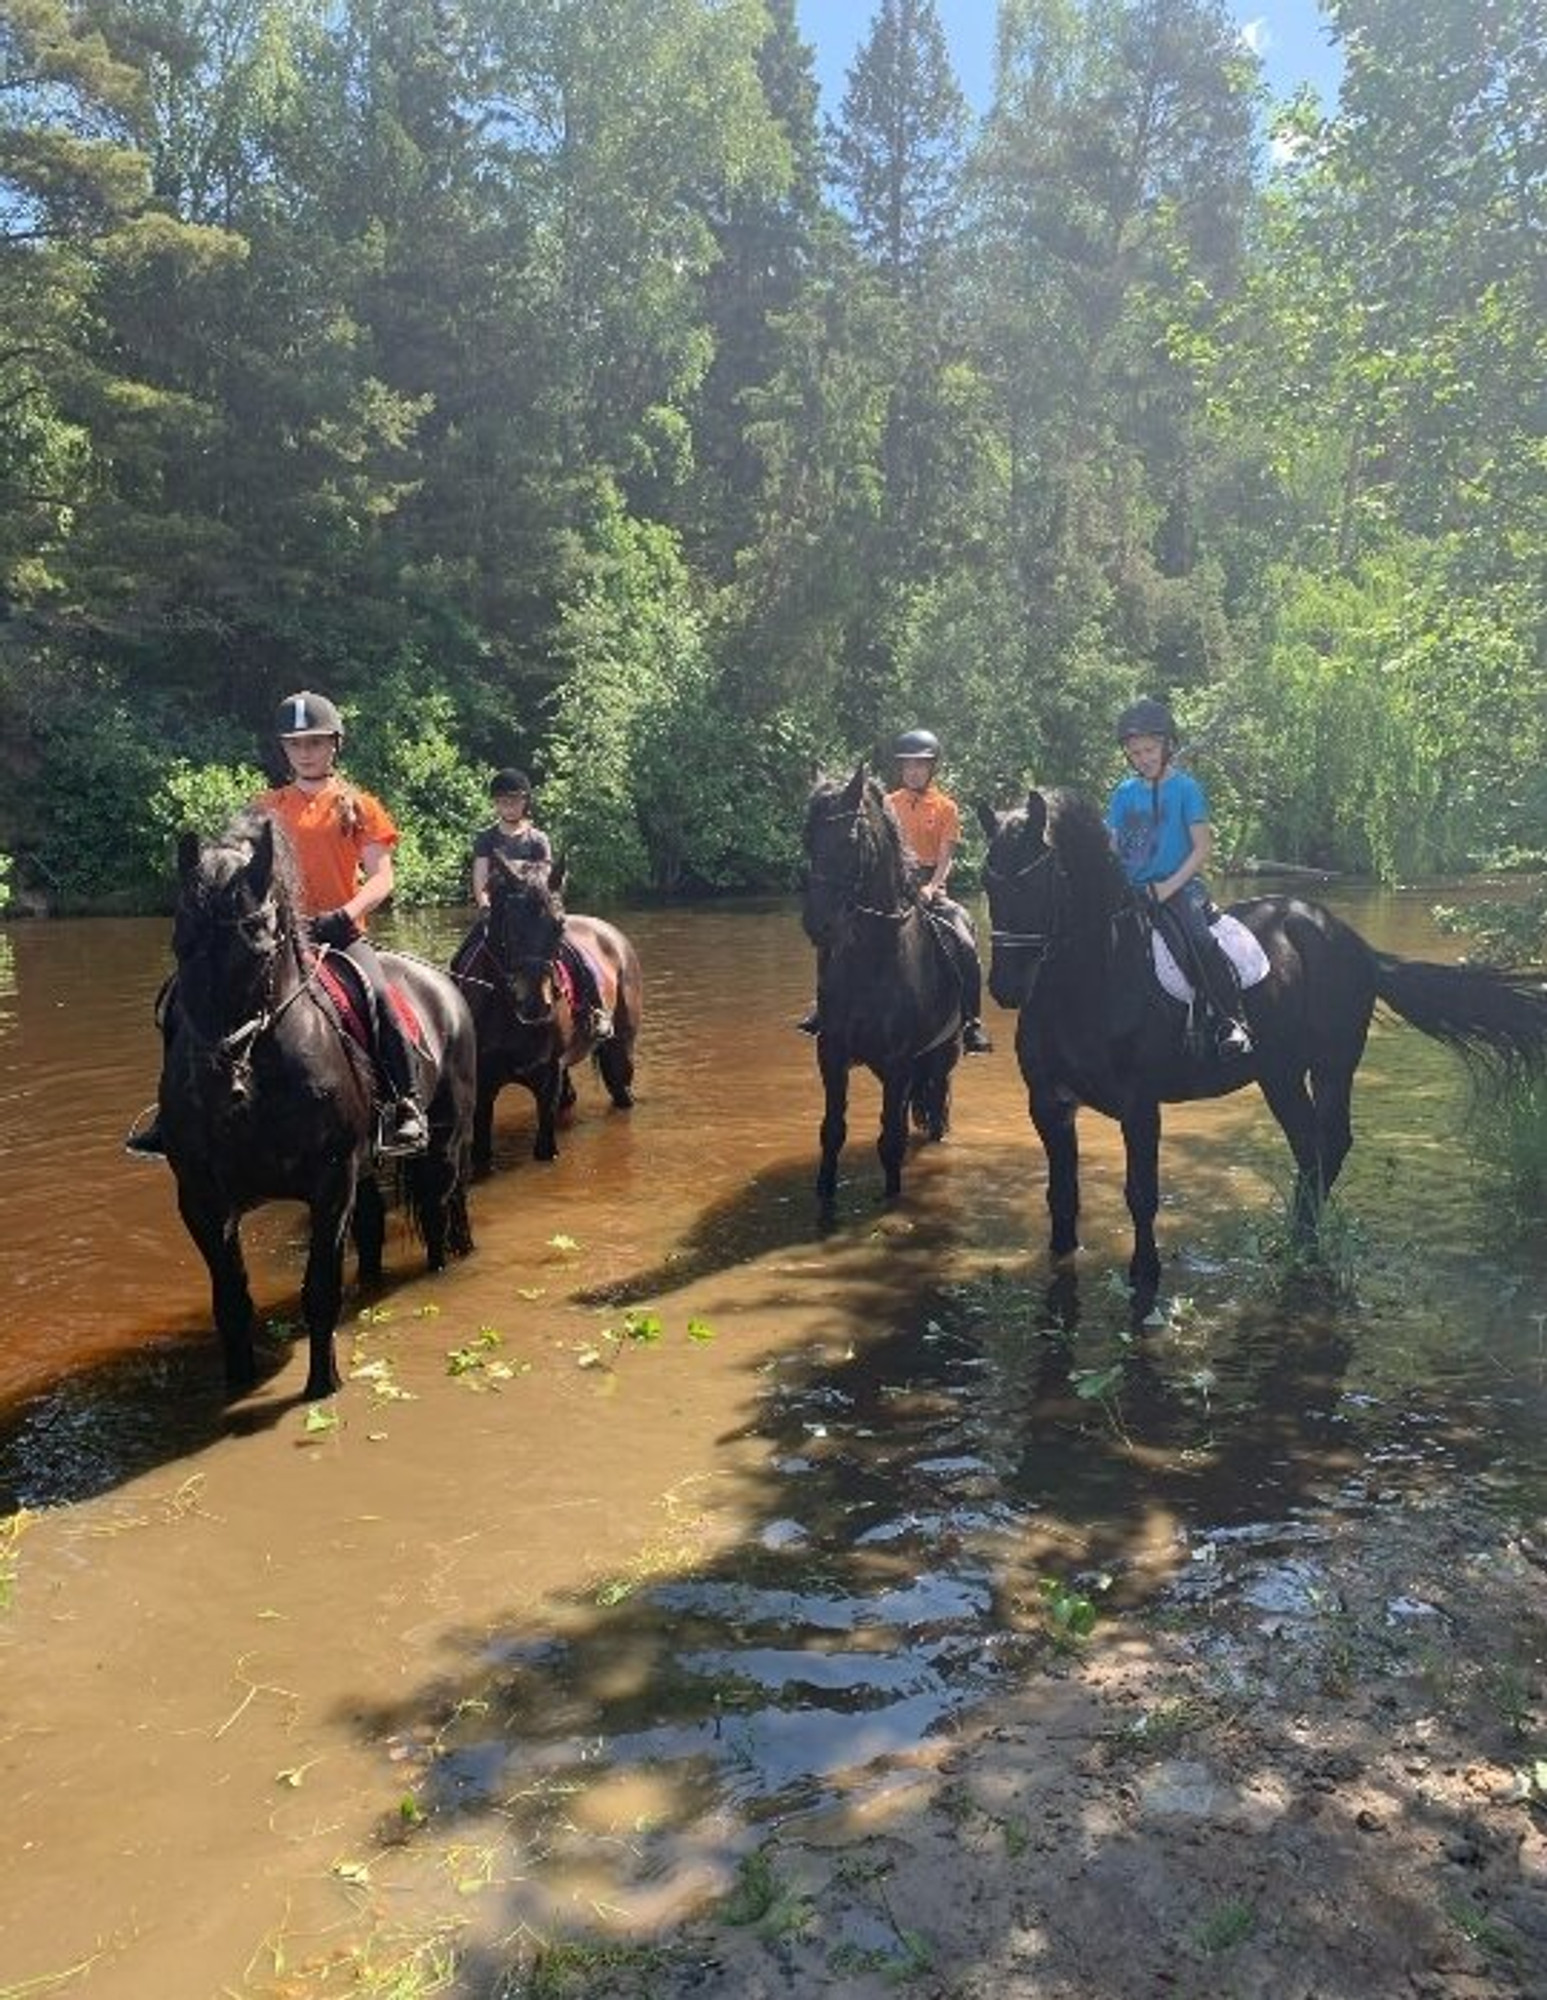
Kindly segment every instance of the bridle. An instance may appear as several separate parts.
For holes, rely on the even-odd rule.
[[[492,964],[498,977],[493,980],[480,980],[470,974],[460,975],[467,983],[479,985],[505,996],[522,1028],[540,1028],[554,1017],[553,982],[557,954],[522,956],[513,966],[503,954],[493,921],[497,914],[504,916],[498,905],[509,899],[497,895],[484,924],[483,954]],[[534,989],[541,994],[543,1005],[542,1013],[530,1014],[525,1011],[518,989],[518,981],[524,973],[528,976]],[[560,938],[563,930],[562,915],[557,918]]]
[[[286,923],[278,900],[271,892],[256,907],[237,916],[205,915],[204,924],[210,930],[239,932],[247,943],[266,933],[276,934],[276,942],[262,953],[265,961],[261,981],[261,1003],[257,1011],[225,1034],[210,1036],[199,1027],[185,1004],[178,1006],[178,1032],[185,1033],[205,1057],[230,1070],[235,1094],[244,1095],[249,1085],[252,1053],[257,1043],[314,984],[328,947],[321,948],[309,967],[302,964],[295,927]],[[300,979],[277,1004],[274,997],[279,965],[287,949],[295,959]]]
[[[1025,932],[994,928],[990,932],[991,945],[997,951],[1022,953],[1032,958],[1040,966],[1053,956],[1062,936],[1057,929]],[[1055,870],[1054,913],[1058,905],[1057,887],[1066,879],[1063,870],[1057,866],[1057,853],[1052,847],[1044,847],[1043,851],[1032,860],[1013,870],[997,869],[987,863],[982,871],[985,884],[996,883],[1007,885],[1025,882],[1045,866],[1053,865]]]
[[[808,882],[823,883],[844,892],[842,908],[849,916],[900,925],[917,913],[917,900],[906,899],[893,909],[884,909],[858,901],[859,885],[865,865],[877,858],[876,842],[869,835],[869,815],[864,804],[856,808],[813,814],[808,822],[808,831],[813,827],[849,824],[852,830],[847,837],[847,844],[857,855],[856,865],[844,874],[812,867],[807,873]]]

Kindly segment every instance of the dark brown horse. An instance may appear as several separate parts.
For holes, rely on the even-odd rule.
[[[538,1116],[534,1158],[557,1158],[556,1126],[560,1109],[573,1099],[570,1069],[592,1055],[614,1106],[626,1109],[633,1103],[634,1052],[643,1010],[643,981],[637,953],[621,931],[599,918],[565,912],[561,897],[566,865],[512,863],[497,856],[489,876],[490,905],[484,925],[457,954],[452,973],[468,1000],[477,1032],[477,1087],[472,1149],[475,1171],[486,1172],[491,1165],[494,1100],[506,1083],[520,1082],[533,1092]],[[580,952],[612,1021],[612,1035],[598,1040],[570,953]]]
[[[1298,1236],[1309,1238],[1352,1142],[1351,1091],[1375,1005],[1381,1000],[1413,1026],[1483,1062],[1532,1069],[1547,1061],[1547,994],[1539,983],[1486,968],[1407,961],[1378,951],[1326,909],[1298,898],[1266,897],[1232,906],[1231,912],[1262,944],[1270,970],[1245,996],[1254,1052],[1225,1059],[1196,1050],[1185,1031],[1186,1007],[1163,993],[1153,973],[1148,917],[1115,858],[1099,808],[1076,792],[1031,792],[1024,809],[1005,814],[977,808],[990,842],[984,877],[992,920],[991,993],[1001,1006],[1018,1009],[1017,1050],[1032,1119],[1047,1155],[1053,1257],[1066,1258],[1078,1248],[1077,1108],[1083,1103],[1121,1122],[1126,1150],[1126,1196],[1135,1231],[1129,1277],[1136,1310],[1147,1314],[1158,1290],[1160,1267],[1154,1232],[1162,1103],[1217,1097],[1255,1082],[1286,1135],[1298,1169],[1292,1219]]]
[[[311,1342],[306,1397],[325,1397],[339,1386],[333,1338],[341,1304],[343,1241],[353,1221],[362,1280],[380,1277],[385,1218],[372,1155],[378,1123],[374,1065],[343,1029],[337,1008],[327,996],[299,909],[291,853],[283,832],[264,814],[239,814],[219,840],[183,839],[173,942],[177,971],[159,1094],[161,1130],[177,1183],[180,1214],[208,1266],[229,1386],[237,1392],[255,1381],[254,1313],[240,1242],[241,1216],[269,1199],[297,1199],[310,1211],[310,1243],[301,1299]],[[434,1271],[472,1247],[465,1197],[474,1095],[474,1038],[467,1010],[451,981],[435,967],[384,952],[381,960],[412,1021],[431,1136],[427,1152],[400,1164],[408,1205]]]
[[[913,883],[910,854],[880,786],[861,764],[850,780],[823,780],[809,796],[803,831],[807,868],[802,914],[804,929],[819,952],[817,1055],[826,1098],[816,1194],[827,1204],[836,1194],[838,1158],[847,1135],[848,1072],[856,1062],[870,1069],[883,1086],[879,1153],[887,1198],[899,1195],[909,1118],[933,1140],[943,1137],[949,1120],[950,1076],[960,1053],[962,986],[953,940],[930,920]]]

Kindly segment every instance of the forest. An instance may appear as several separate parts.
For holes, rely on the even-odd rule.
[[[1536,0],[1323,0],[1344,73],[1338,104],[1272,103],[1222,0],[1000,0],[992,102],[975,116],[951,69],[935,0],[879,0],[835,114],[825,118],[792,0],[7,0],[0,23],[0,893],[24,911],[159,908],[178,830],[215,821],[256,786],[276,698],[311,685],[344,705],[350,771],[388,799],[406,834],[398,874],[405,900],[458,898],[491,767],[521,763],[588,899],[787,888],[812,771],[881,755],[901,727],[936,729],[953,792],[1010,803],[1030,781],[1108,785],[1114,714],[1139,692],[1174,701],[1229,851],[1396,880],[1483,867],[1539,868],[1547,842],[1543,395],[1547,377],[1547,9]]]

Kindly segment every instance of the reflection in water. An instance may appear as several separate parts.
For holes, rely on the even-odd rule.
[[[580,1478],[602,1509],[694,1395],[713,1405],[723,1491],[703,1536],[685,1534],[615,1575],[510,1606],[519,1593],[477,1595],[437,1576],[433,1648],[402,1639],[393,1697],[346,1698],[347,1724],[435,1829],[499,1858],[502,1923],[546,1925],[581,1901],[660,1909],[724,1849],[730,1819],[809,1812],[882,1783],[896,1762],[930,1755],[956,1714],[1048,1647],[1044,1587],[1134,1603],[1179,1577],[1202,1591],[1226,1568],[1270,1610],[1304,1594],[1312,1517],[1387,1504],[1438,1480],[1541,1478],[1536,1447],[1547,1408],[1538,1265],[1481,1256],[1486,1216],[1449,1136],[1460,1072],[1411,1031],[1378,1030],[1355,1097],[1360,1129],[1342,1200],[1364,1234],[1352,1260],[1357,1296],[1282,1290],[1258,1252],[1289,1165],[1272,1120],[1247,1095],[1174,1113],[1163,1152],[1169,1324],[1135,1341],[1119,1282],[1127,1235],[1116,1134],[1086,1119],[1086,1258],[1078,1275],[1044,1269],[1041,1175],[1010,1050],[961,1072],[952,1142],[916,1156],[902,1205],[883,1211],[869,1134],[850,1147],[837,1228],[820,1233],[811,1194],[819,1100],[809,1044],[788,1028],[809,997],[810,957],[788,905],[627,914],[647,970],[638,1109],[612,1114],[589,1079],[557,1167],[530,1162],[530,1109],[516,1092],[502,1102],[495,1175],[474,1198],[479,1254],[436,1286],[419,1357],[500,1328],[534,1379],[485,1422],[482,1462],[452,1416],[394,1476],[417,1479],[403,1505],[416,1546],[475,1541],[460,1510],[505,1506],[511,1466],[569,1443],[576,1350],[637,1305],[671,1322],[677,1345],[630,1357],[673,1385],[653,1401],[596,1403]],[[0,1069],[9,1216],[0,1389],[21,1412],[0,1453],[0,1504],[67,1501],[278,1420],[282,1399],[227,1419],[197,1261],[174,1216],[168,1176],[124,1164],[117,1139],[149,1089],[156,1053],[148,1010],[164,964],[161,926],[109,923],[19,930]],[[259,1299],[285,1312],[300,1271],[295,1219],[278,1210],[251,1226]],[[584,1573],[555,1520],[533,1504],[519,1532],[546,1575]],[[1429,943],[1390,906],[1352,918],[1390,947],[1421,952]],[[720,1337],[696,1379],[681,1321],[707,1309]],[[448,952],[461,930],[457,914],[406,932],[427,956]],[[204,1643],[243,1650],[211,1605]],[[368,1382],[356,1380],[345,1404],[370,1424]]]

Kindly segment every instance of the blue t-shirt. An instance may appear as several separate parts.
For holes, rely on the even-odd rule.
[[[1190,772],[1172,768],[1156,787],[1134,774],[1118,784],[1111,797],[1106,816],[1122,866],[1130,881],[1140,885],[1163,880],[1175,872],[1192,850],[1191,828],[1210,819],[1204,788]]]

